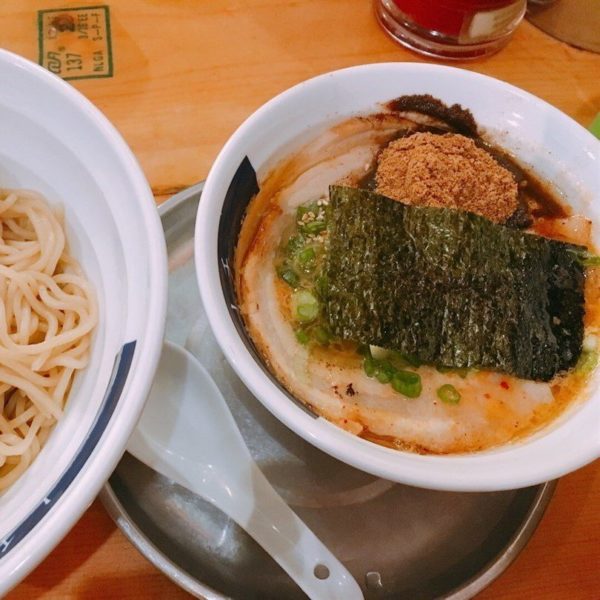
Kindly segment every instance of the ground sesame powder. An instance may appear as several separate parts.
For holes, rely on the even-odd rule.
[[[380,153],[376,175],[376,192],[408,204],[433,206],[462,209],[484,216],[497,223],[503,223],[516,211],[518,204],[518,186],[510,172],[501,166],[486,152],[477,146],[472,139],[456,134],[435,135],[430,133],[419,133],[393,141]]]

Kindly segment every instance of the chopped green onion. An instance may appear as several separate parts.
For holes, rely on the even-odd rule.
[[[391,376],[392,376],[398,372],[398,369],[388,361],[384,360],[379,362],[379,368],[386,373]]]
[[[584,253],[583,261],[583,265],[586,267],[596,267],[600,266],[600,256],[593,255],[588,253]]]
[[[598,362],[598,351],[584,351],[581,355],[579,359],[575,369],[576,373],[583,375],[587,375],[591,373],[595,368]]]
[[[442,366],[436,366],[437,371],[443,374],[450,373],[458,375],[462,378],[466,378],[469,372],[469,368],[457,368]]]
[[[598,338],[594,333],[589,333],[584,336],[582,347],[584,352],[588,352],[595,351],[598,347]]]
[[[457,389],[453,385],[449,384],[445,384],[437,389],[437,395],[439,399],[448,404],[457,404],[460,402],[461,396]]]
[[[299,278],[295,271],[284,264],[277,269],[278,274],[280,278],[293,288],[298,287],[299,283]]]
[[[319,303],[315,296],[309,290],[300,290],[295,292],[292,298],[295,309],[295,314],[297,319],[302,322],[308,322],[313,320],[319,315]]]
[[[301,263],[305,263],[309,261],[313,260],[316,258],[316,254],[314,248],[312,247],[308,247],[303,250],[298,254],[298,258]]]
[[[318,221],[310,221],[300,226],[300,230],[306,235],[317,235],[325,230],[327,226],[325,221]]]
[[[318,304],[317,300],[310,290],[302,289],[296,292],[293,296],[294,301],[298,304]]]
[[[327,277],[324,275],[317,277],[314,290],[317,296],[322,300],[326,298],[328,282],[327,284]]]
[[[408,362],[409,365],[416,368],[421,367],[422,363],[417,357],[410,355],[402,355],[403,359]]]
[[[584,267],[596,267],[600,266],[600,256],[591,253],[586,250],[578,249],[574,249],[569,251],[574,252]]]
[[[290,236],[286,245],[286,252],[290,258],[294,256],[304,245],[304,241],[301,235]]]
[[[318,305],[314,304],[300,304],[297,308],[297,316],[300,321],[304,321],[306,322],[314,320],[318,314]]]
[[[402,371],[400,370],[395,373],[391,381],[392,388],[396,391],[410,398],[416,398],[421,394],[422,388],[422,383],[420,375],[411,371]]]
[[[298,342],[304,345],[308,343],[310,339],[309,335],[306,331],[302,329],[298,329],[295,333]]]
[[[318,324],[312,331],[313,336],[318,343],[322,345],[327,345],[331,338],[329,331],[324,327]]]
[[[309,247],[299,252],[298,256],[298,260],[303,266],[307,266],[310,263],[315,261],[316,255],[314,248]]]
[[[589,131],[599,139],[600,139],[600,113],[597,113],[591,124],[588,126]]]
[[[296,212],[297,220],[300,221],[304,215],[312,212],[316,216],[319,210],[318,203],[312,202],[307,204],[299,206]]]
[[[385,384],[390,383],[393,377],[397,370],[389,361],[383,360],[378,360],[375,358],[371,358],[374,362],[375,366],[375,376],[380,383]]]
[[[388,383],[392,380],[392,376],[387,372],[383,370],[379,369],[376,372],[375,376],[378,381],[383,384],[387,384]]]
[[[371,356],[366,356],[363,361],[363,368],[365,373],[369,377],[373,377],[377,370],[376,362]]]

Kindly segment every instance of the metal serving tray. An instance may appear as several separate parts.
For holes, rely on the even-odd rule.
[[[408,598],[412,600],[437,598],[470,599],[506,569],[530,539],[554,491],[555,482],[520,490],[491,493],[455,493],[437,492],[395,484],[358,471],[322,453],[279,423],[247,390],[225,360],[211,332],[198,294],[193,259],[194,220],[203,185],[199,184],[172,197],[159,208],[169,252],[169,288],[166,338],[190,349],[209,370],[222,391],[254,459],[285,500],[346,566],[360,583],[367,599]],[[136,548],[177,584],[198,598],[291,599],[306,597],[286,574],[243,530],[212,505],[161,476],[126,453],[100,495],[110,515]]]

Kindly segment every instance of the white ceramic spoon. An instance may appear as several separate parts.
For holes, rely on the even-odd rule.
[[[214,381],[195,357],[180,347],[165,341],[156,377],[141,418],[128,444],[128,451],[151,468],[211,502],[235,521],[269,553],[311,599],[349,600],[363,599],[361,589],[347,570],[278,495],[253,461],[226,403]]]

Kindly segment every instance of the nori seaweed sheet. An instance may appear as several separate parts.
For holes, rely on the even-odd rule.
[[[442,208],[409,206],[369,191],[332,185],[330,192],[328,236],[326,315],[332,332],[337,338],[393,349],[429,364],[459,368],[481,368],[509,373],[522,378],[546,381],[575,365],[582,351],[584,304],[584,268],[581,261],[582,247],[545,238],[500,225],[469,212]]]

